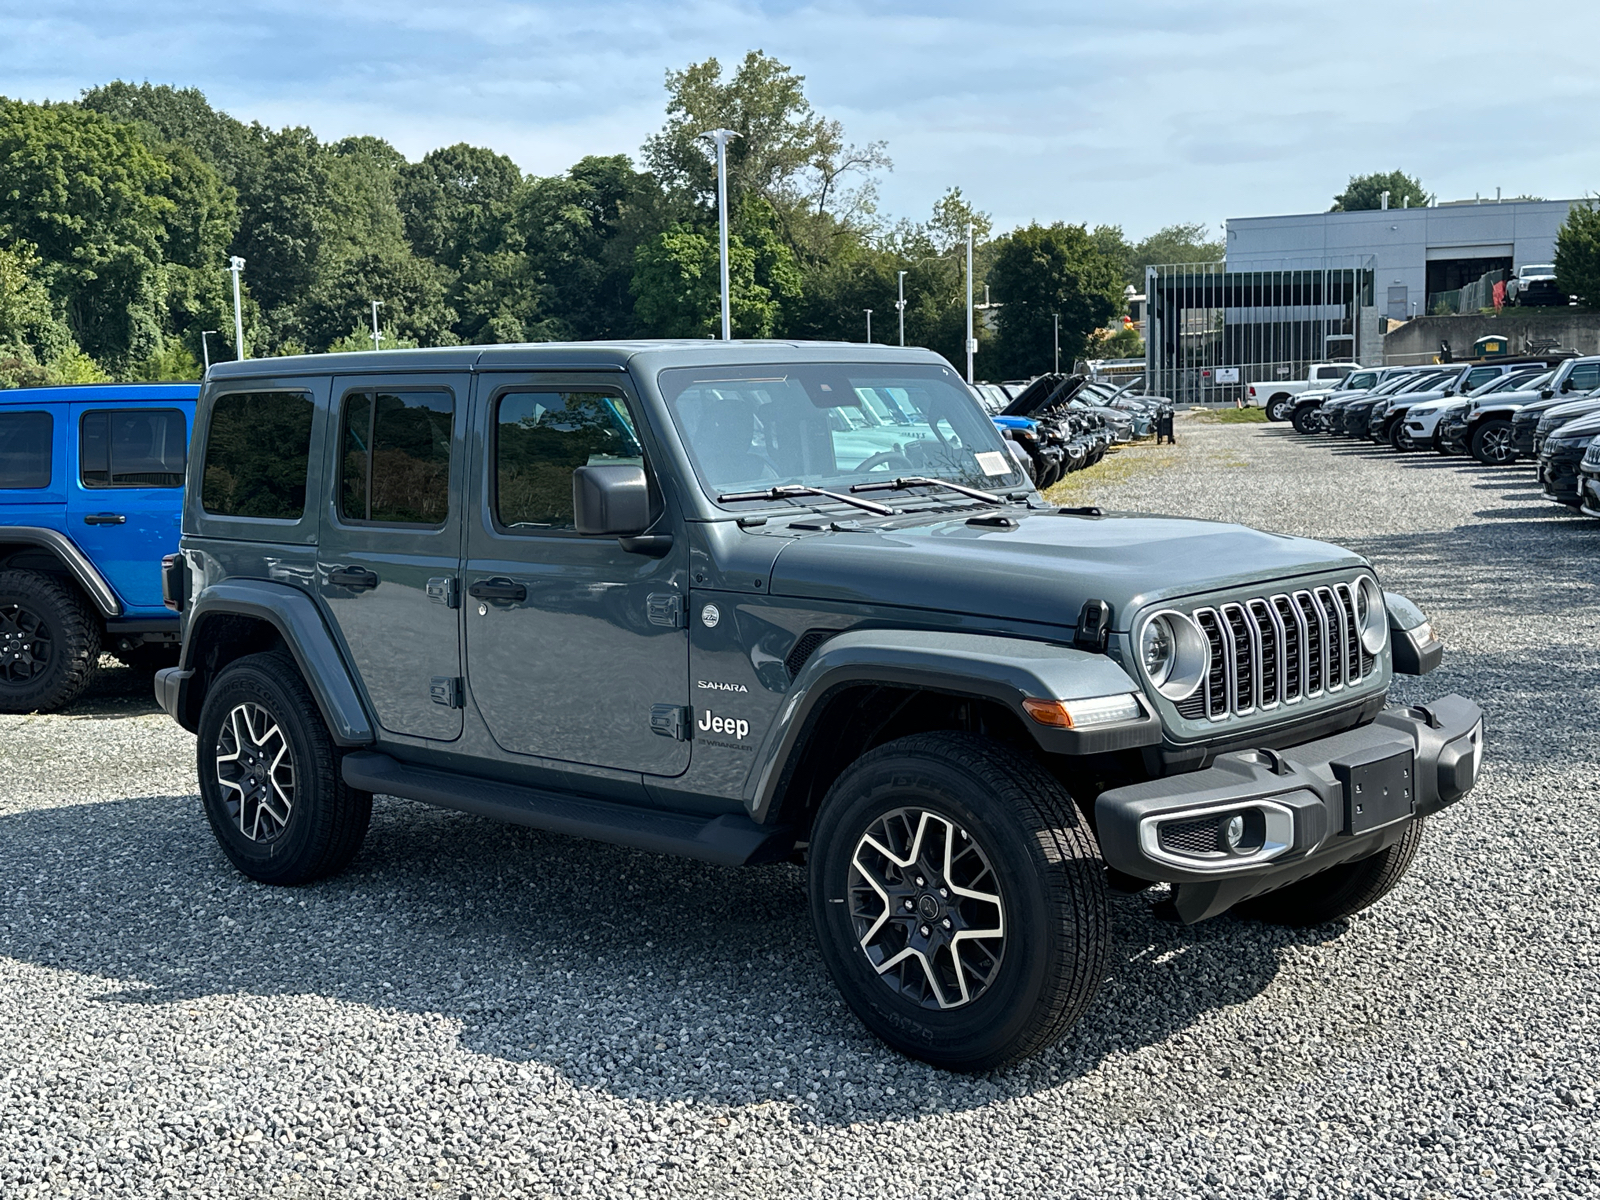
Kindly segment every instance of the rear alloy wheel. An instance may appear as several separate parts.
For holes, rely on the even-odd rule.
[[[240,871],[259,882],[288,885],[305,883],[340,872],[358,853],[370,820],[372,796],[346,786],[340,773],[339,756],[312,697],[292,659],[281,653],[260,653],[227,665],[206,694],[199,722],[197,750],[202,802],[212,830],[225,854]]]
[[[1491,420],[1483,423],[1473,433],[1470,447],[1473,458],[1485,465],[1497,466],[1507,464],[1515,460],[1517,453],[1514,446],[1512,423],[1507,420]]]
[[[809,851],[810,905],[822,955],[846,1002],[869,1029],[900,1052],[948,1070],[993,1070],[1037,1052],[1059,1039],[1084,1012],[1105,973],[1110,937],[1104,870],[1094,838],[1062,785],[1028,758],[987,739],[963,733],[916,734],[877,748],[849,768],[830,788],[814,827]]]
[[[100,626],[73,587],[41,572],[26,570],[0,570],[0,712],[20,713],[59,710],[77,699],[93,679],[100,652]]]

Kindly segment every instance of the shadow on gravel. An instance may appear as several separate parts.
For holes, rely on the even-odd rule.
[[[829,1125],[964,1110],[1053,1087],[1113,1057],[1162,1041],[1210,1010],[1240,1003],[1269,986],[1285,948],[1335,937],[1341,928],[1297,932],[1223,919],[1188,928],[1156,920],[1145,897],[1118,898],[1112,975],[1086,1019],[1055,1049],[1005,1074],[965,1078],[905,1064],[863,1030],[838,998],[815,950],[799,868],[788,866],[731,870],[566,839],[394,800],[379,800],[366,850],[346,875],[309,888],[275,889],[247,882],[223,860],[193,798],[156,797],[28,812],[0,819],[0,956],[117,982],[100,1003],[170,1005],[239,992],[260,996],[310,995],[458,1021],[461,1045],[478,1054],[550,1064],[577,1086],[654,1101],[695,1099],[742,1106],[819,1092],[800,1118]],[[885,1065],[896,1073],[899,1095],[883,1089]]]
[[[57,719],[75,720],[143,716],[161,711],[154,698],[152,671],[129,668],[108,655],[103,655],[94,678],[79,699]]]

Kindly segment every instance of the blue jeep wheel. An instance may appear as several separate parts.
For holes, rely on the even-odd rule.
[[[97,666],[100,646],[100,629],[79,595],[67,584],[37,570],[0,570],[0,711],[18,713],[56,710],[73,703],[88,685]]]

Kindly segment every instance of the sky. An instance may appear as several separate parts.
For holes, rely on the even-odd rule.
[[[0,0],[0,96],[64,100],[112,78],[201,87],[213,104],[246,121],[311,127],[322,140],[375,133],[414,159],[436,147],[466,140],[510,155],[526,173],[557,174],[586,154],[634,153],[663,120],[665,72],[714,55],[729,69],[750,49],[763,49],[805,76],[808,98],[855,142],[885,141],[895,166],[879,180],[882,214],[923,219],[946,188],[956,186],[1003,229],[1035,220],[1119,224],[1133,239],[1175,222],[1325,210],[1352,174],[1403,168],[1446,201],[1495,192],[1565,199],[1600,192],[1600,73],[1594,66],[1600,11],[1594,0],[1544,0],[1529,8],[1477,0],[1348,0],[1341,4],[1263,0],[1039,2],[687,0],[658,4],[614,0],[358,2],[354,0],[232,0],[204,5],[164,0]]]

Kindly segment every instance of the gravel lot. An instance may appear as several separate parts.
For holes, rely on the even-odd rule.
[[[1416,868],[1391,899],[1345,925],[1292,933],[1226,917],[1188,929],[1154,920],[1148,896],[1119,900],[1115,971],[1085,1022],[1058,1049],[1003,1075],[958,1078],[901,1060],[863,1032],[836,997],[814,949],[797,868],[731,871],[578,842],[380,799],[365,851],[347,876],[299,891],[254,886],[227,868],[193,796],[193,741],[153,709],[142,681],[113,670],[70,716],[0,718],[0,1197],[664,1195],[816,1196],[1381,1197],[1600,1195],[1600,950],[1600,782],[1597,761],[1596,555],[1600,526],[1538,500],[1529,472],[1303,440],[1284,427],[1181,422],[1177,449],[1109,483],[1076,485],[1073,500],[1221,518],[1351,543],[1432,614],[1450,649],[1439,673],[1396,690],[1419,697],[1459,689],[1489,711],[1490,756],[1477,793],[1433,822]]]

